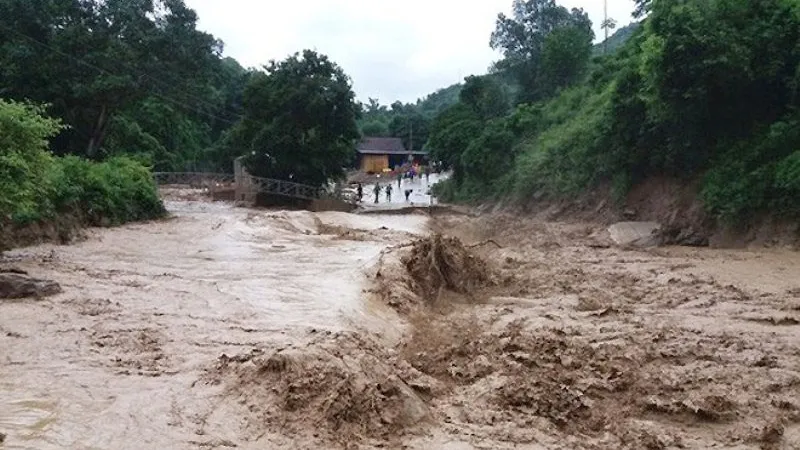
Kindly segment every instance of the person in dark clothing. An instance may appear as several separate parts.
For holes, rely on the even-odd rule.
[[[357,192],[358,202],[361,202],[363,198],[363,187],[361,183],[358,183],[357,188]]]
[[[392,185],[390,184],[389,183],[386,187],[386,191],[387,201],[390,202],[391,202]]]
[[[379,196],[381,191],[381,187],[379,183],[376,183],[374,189],[373,188],[375,197],[374,199],[374,203],[379,203]]]
[[[406,202],[410,202],[409,201],[410,196],[413,191],[412,189],[408,189],[404,191],[405,197]]]

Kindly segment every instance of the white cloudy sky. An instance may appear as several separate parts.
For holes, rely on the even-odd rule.
[[[460,81],[467,75],[485,73],[488,66],[500,56],[489,48],[488,43],[498,12],[510,13],[511,0],[186,0],[187,4],[198,12],[200,28],[225,41],[225,55],[234,57],[247,67],[259,66],[272,59],[279,59],[307,47],[326,54],[339,64],[352,79],[357,97],[364,102],[369,97],[378,98],[384,105],[396,100],[411,102],[437,89]],[[594,23],[597,37],[601,36],[599,24],[603,19],[603,0],[558,0],[565,7],[583,7]],[[608,14],[622,25],[630,23],[634,0],[608,0]]]

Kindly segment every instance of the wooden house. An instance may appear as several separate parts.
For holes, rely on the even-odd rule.
[[[357,148],[358,158],[358,166],[361,171],[368,173],[378,173],[382,172],[386,169],[392,170],[396,167],[401,166],[408,162],[420,162],[427,156],[427,152],[421,151],[410,151],[405,148],[401,138],[377,137],[365,137],[359,143]]]

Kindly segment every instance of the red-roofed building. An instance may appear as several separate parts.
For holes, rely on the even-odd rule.
[[[405,148],[401,138],[379,137],[364,137],[359,143],[357,148],[358,156],[358,165],[361,170],[368,173],[377,173],[400,166],[410,161],[419,162],[427,155],[427,152],[421,151],[410,151]]]

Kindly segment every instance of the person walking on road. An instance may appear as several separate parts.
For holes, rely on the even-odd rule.
[[[375,195],[374,199],[374,203],[376,204],[379,203],[379,196],[381,191],[381,187],[379,183],[376,183],[373,190],[374,190],[374,195]]]
[[[358,183],[357,186],[357,194],[358,202],[361,202],[363,198],[363,187],[361,183]]]
[[[407,189],[404,191],[405,197],[405,199],[407,203],[409,202],[409,198],[411,194],[413,191],[413,189]]]
[[[391,198],[392,188],[391,184],[389,184],[386,186],[386,190],[387,202],[391,202]]]
[[[398,188],[399,189],[401,188],[401,184],[403,176],[403,172],[398,170],[397,176]]]

